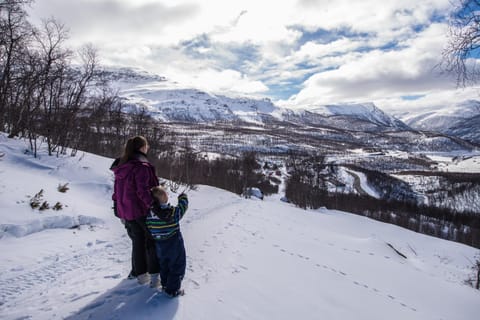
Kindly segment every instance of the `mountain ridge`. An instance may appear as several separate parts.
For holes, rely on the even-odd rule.
[[[438,106],[404,114],[398,115],[398,118],[408,125],[417,130],[434,131],[453,136],[479,144],[480,142],[480,101],[474,100],[465,100],[454,105]]]
[[[344,122],[350,120],[359,121],[364,124],[359,126],[360,130],[378,131],[391,130],[406,130],[410,129],[405,123],[385,112],[372,103],[331,104],[327,105],[313,105],[295,109],[278,106],[268,98],[255,98],[244,96],[229,97],[223,94],[217,94],[193,88],[186,88],[176,83],[170,82],[166,78],[153,75],[149,78],[145,73],[137,74],[136,70],[121,69],[117,78],[114,71],[108,71],[109,79],[113,82],[124,102],[132,110],[142,108],[158,119],[165,121],[207,122],[221,121],[225,122],[232,121],[252,123],[263,125],[269,120],[286,121],[293,121],[299,123],[328,125],[341,128],[345,126]]]
[[[156,119],[166,123],[180,122],[198,124],[215,124],[215,123],[252,125],[261,127],[271,125],[291,125],[303,127],[332,128],[342,131],[357,132],[430,132],[444,136],[459,138],[480,146],[480,117],[476,117],[480,112],[480,102],[475,100],[463,101],[454,106],[392,112],[386,112],[373,103],[350,103],[318,105],[313,104],[307,106],[291,108],[279,106],[267,97],[229,96],[222,93],[215,93],[185,86],[160,76],[130,68],[112,69],[101,71],[117,91],[125,106],[124,112],[143,110]]]

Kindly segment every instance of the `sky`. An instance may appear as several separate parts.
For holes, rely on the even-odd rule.
[[[35,23],[52,16],[67,26],[70,36],[68,44],[73,48],[92,43],[98,50],[103,65],[135,67],[164,76],[179,83],[217,93],[268,97],[280,106],[299,107],[327,104],[372,102],[386,111],[397,111],[443,106],[478,98],[480,91],[477,87],[457,88],[454,77],[445,74],[438,68],[447,39],[448,28],[447,21],[449,12],[453,9],[451,0],[364,0],[360,1],[340,0],[244,0],[240,1],[210,0],[36,0],[30,11],[30,18]]]

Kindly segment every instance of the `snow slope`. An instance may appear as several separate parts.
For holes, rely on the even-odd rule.
[[[133,70],[129,73],[117,75],[117,72],[111,72],[110,77],[112,81],[112,85],[116,88],[126,104],[133,110],[143,108],[155,118],[165,121],[184,121],[201,122],[242,120],[248,122],[261,122],[261,114],[278,114],[280,110],[268,99],[257,99],[245,97],[229,97],[191,88],[182,87],[175,83],[153,75],[139,74]]]
[[[123,227],[110,211],[111,173],[107,170],[112,160],[88,154],[57,159],[43,154],[39,160],[23,153],[26,143],[0,135],[0,151],[6,154],[0,161],[0,213],[3,232],[0,239],[0,319],[293,319],[475,319],[480,311],[479,292],[463,284],[471,272],[470,267],[478,251],[467,246],[430,237],[347,213],[324,209],[313,211],[301,210],[279,200],[280,196],[268,197],[264,200],[248,199],[204,185],[189,193],[191,205],[182,223],[187,252],[187,273],[183,285],[187,294],[177,299],[168,299],[164,295],[125,279],[129,271],[130,244]],[[73,230],[59,223],[43,224],[32,232],[21,233],[11,232],[3,225],[28,226],[58,215],[80,220],[79,216],[90,217]],[[45,198],[50,202],[59,201],[69,206],[60,211],[47,210],[42,213],[29,207],[25,198],[41,188],[45,188]],[[56,191],[56,185],[68,182],[71,189],[64,194]],[[395,252],[393,248],[405,255],[406,259]]]
[[[393,111],[396,116],[413,128],[421,130],[441,132],[448,135],[458,137],[478,144],[480,141],[480,101],[476,100],[466,100],[454,105],[427,107],[429,108],[421,108],[417,110],[410,110],[406,112],[401,110]]]
[[[393,117],[387,114],[378,108],[372,103],[366,103],[364,104],[349,104],[329,105],[313,106],[309,106],[307,110],[314,113],[326,116],[349,116],[355,118],[361,119],[382,125],[394,127],[398,125],[399,121]]]
[[[415,111],[410,111],[407,113],[399,114],[399,118],[406,123],[411,126],[418,129],[445,132],[462,120],[471,118],[479,114],[480,110],[480,102],[475,100],[468,100],[455,105],[441,106],[437,106],[433,108],[426,108]]]

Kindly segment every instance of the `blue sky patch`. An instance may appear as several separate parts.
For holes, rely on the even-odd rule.
[[[301,32],[302,34],[297,43],[298,47],[300,47],[304,44],[308,42],[314,42],[320,44],[327,44],[343,38],[358,39],[367,39],[375,36],[369,33],[361,33],[352,31],[351,28],[339,28],[332,30],[322,29],[318,29],[314,31],[310,31],[305,28],[301,26],[288,26],[289,29]]]
[[[258,62],[261,58],[260,49],[256,45],[249,43],[233,43],[221,44],[212,42],[208,34],[203,34],[191,39],[184,41],[180,44],[180,48],[185,54],[193,59],[206,60],[210,60],[215,61],[216,67],[223,69],[231,69],[244,72],[248,62]],[[199,50],[201,49],[210,49],[208,50]]]
[[[424,94],[420,94],[418,95],[407,95],[401,96],[402,100],[412,101],[417,100],[426,96]]]

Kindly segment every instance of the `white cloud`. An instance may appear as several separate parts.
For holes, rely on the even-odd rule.
[[[174,79],[179,82],[186,85],[213,92],[243,94],[259,94],[268,90],[268,87],[264,85],[261,81],[256,81],[251,79],[246,75],[233,70],[224,70],[220,71],[209,69],[204,69],[194,75],[181,73],[177,75]]]
[[[34,3],[30,14],[34,22],[53,16],[68,26],[71,32],[70,43],[75,46],[90,42],[98,46],[109,44],[125,48],[153,43],[164,43],[169,44],[178,41],[177,37],[187,35],[183,31],[185,26],[189,25],[190,21],[199,15],[200,9],[199,5],[192,3],[170,5],[160,1],[152,1],[88,0],[65,1],[61,0],[42,0]],[[172,33],[175,27],[178,33]]]
[[[365,0],[361,1],[339,0],[334,1],[324,0],[300,0],[299,5],[301,14],[296,21],[312,29],[319,27],[327,29],[332,29],[342,26],[346,26],[357,32],[375,32],[379,34],[389,30],[397,30],[409,25],[429,23],[429,18],[434,11],[445,12],[449,9],[451,5],[450,0],[403,0],[399,1]]]
[[[318,73],[312,76],[304,83],[304,87],[290,102],[296,105],[315,104],[322,103],[375,101],[390,96],[399,98],[404,95],[425,94],[433,90],[444,89],[450,89],[454,85],[450,78],[440,74],[439,70],[434,67],[439,61],[441,52],[445,39],[445,26],[441,24],[433,24],[428,28],[420,33],[413,39],[409,39],[400,44],[400,49],[386,51],[376,50],[360,54],[354,60],[346,61],[337,69]]]
[[[405,100],[398,97],[389,97],[378,99],[375,104],[383,110],[395,115],[400,115],[410,110],[413,111],[425,111],[448,106],[454,106],[461,102],[472,99],[477,99],[480,95],[480,88],[476,87],[472,87],[461,89],[451,87],[453,88],[440,90],[435,89],[425,93],[425,95],[413,100]]]
[[[258,94],[268,92],[267,85],[278,87],[284,85],[286,91],[291,92],[291,86],[302,90],[288,100],[290,104],[353,102],[372,101],[386,106],[431,103],[429,96],[442,97],[441,92],[454,92],[453,82],[439,75],[432,67],[439,61],[445,40],[445,26],[431,21],[433,15],[446,14],[451,7],[450,0],[365,0],[361,1],[341,0],[275,0],[265,1],[251,0],[235,1],[213,0],[37,0],[32,11],[32,18],[56,16],[71,29],[71,44],[75,46],[88,42],[100,48],[100,56],[105,63],[140,67],[186,84],[212,91]],[[425,98],[404,102],[402,95],[425,95]],[[181,45],[202,37],[206,40],[185,49]],[[450,94],[449,98],[462,98],[474,92],[469,91],[461,95]],[[252,56],[242,60],[249,49],[253,50]]]

